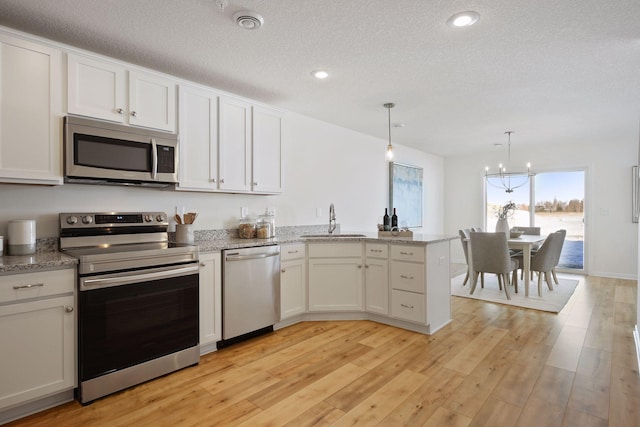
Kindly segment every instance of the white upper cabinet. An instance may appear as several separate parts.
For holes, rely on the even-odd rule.
[[[69,53],[68,58],[68,113],[92,117],[127,124],[176,132],[176,82],[158,75],[134,70],[130,70],[119,64]]]
[[[62,74],[61,51],[52,48],[0,33],[0,182],[36,184],[62,184],[61,140],[62,136],[61,124],[63,112],[62,91]]]
[[[217,124],[218,112],[218,93],[187,85],[179,85],[179,121],[178,130],[180,137],[180,153],[179,184],[176,188],[182,190],[209,191],[218,190],[218,129]]]
[[[251,190],[251,128],[252,124],[251,117],[251,104],[235,98],[220,96],[219,101],[219,154],[220,158],[219,171],[219,186],[220,190],[247,192]]]
[[[253,148],[252,152],[253,166],[252,171],[253,175],[252,188],[254,192],[265,193],[278,193],[282,191],[281,145],[282,143],[282,115],[277,111],[254,105],[252,113],[253,124],[252,128],[253,132]]]

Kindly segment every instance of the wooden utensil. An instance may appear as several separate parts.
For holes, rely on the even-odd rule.
[[[182,224],[182,222],[181,218],[177,213],[176,215],[175,213],[174,218],[177,224]]]

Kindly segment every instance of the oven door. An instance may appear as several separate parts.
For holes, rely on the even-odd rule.
[[[80,278],[81,290],[79,294],[79,380],[84,381],[198,345],[199,335],[199,285],[198,264],[191,264]]]

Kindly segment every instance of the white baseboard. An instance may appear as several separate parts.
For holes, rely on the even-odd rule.
[[[636,344],[636,351],[639,373],[640,371],[640,333],[638,329],[638,325],[636,325],[633,332],[635,344]]]

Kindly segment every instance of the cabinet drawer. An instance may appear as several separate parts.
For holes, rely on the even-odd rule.
[[[388,259],[388,245],[384,244],[371,244],[369,243],[365,245],[365,256],[375,258],[379,258]]]
[[[305,243],[299,243],[301,244],[281,245],[281,261],[284,261],[294,259],[304,258],[306,253]]]
[[[425,262],[425,247],[418,246],[402,245],[391,245],[391,255],[392,259],[397,260],[406,261]]]
[[[310,258],[332,258],[355,257],[362,257],[362,243],[329,243],[325,244],[321,243],[308,244],[308,253]]]
[[[396,261],[391,261],[391,280],[392,288],[414,292],[424,293],[425,285],[425,277],[424,264],[402,262]]]
[[[7,303],[31,298],[35,298],[67,293],[72,293],[75,288],[75,270],[71,269],[62,269],[64,270],[44,271],[30,273],[6,275],[0,276],[0,303]]]
[[[423,294],[418,294],[394,289],[392,292],[392,302],[391,313],[393,317],[424,324],[426,321],[425,298]]]

